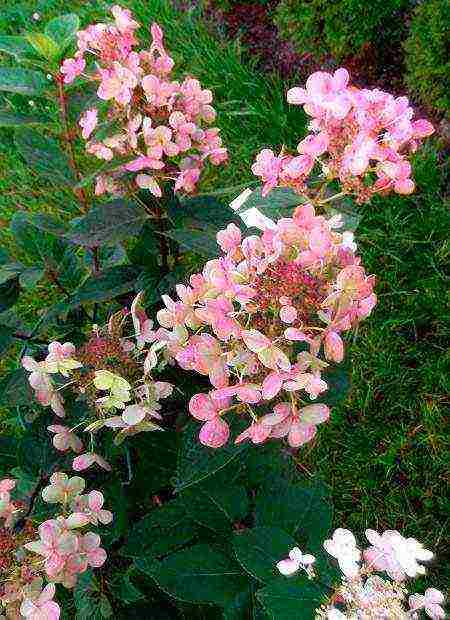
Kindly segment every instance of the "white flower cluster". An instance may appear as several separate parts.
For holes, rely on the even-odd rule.
[[[336,559],[342,574],[342,582],[336,585],[327,603],[316,610],[316,620],[417,620],[421,611],[434,620],[445,618],[445,612],[443,608],[444,596],[440,591],[434,588],[428,588],[424,594],[413,594],[409,596],[404,583],[407,578],[414,578],[425,574],[425,568],[422,563],[430,561],[434,554],[413,538],[405,538],[398,531],[388,530],[380,534],[373,530],[366,530],[366,536],[371,546],[362,551],[357,545],[355,537],[351,531],[339,527],[334,532],[331,538],[324,541],[323,546],[327,553]],[[316,577],[312,567],[315,560],[314,556],[302,553],[296,546],[289,553],[289,557],[280,561],[276,565],[281,575],[290,576],[301,570],[305,570],[309,578]],[[389,579],[382,577],[374,572],[385,572]]]

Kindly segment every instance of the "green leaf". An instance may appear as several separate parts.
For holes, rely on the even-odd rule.
[[[25,37],[20,36],[0,35],[0,51],[9,55],[14,56],[17,61],[23,61],[34,57],[35,53],[33,48]]]
[[[14,277],[16,278],[12,278],[0,285],[0,312],[7,310],[15,304],[19,298],[20,292],[19,277]]]
[[[216,240],[216,230],[205,230],[173,229],[163,234],[172,239],[188,250],[196,253],[206,258],[212,258],[217,257],[219,250]]]
[[[129,605],[137,602],[140,600],[145,599],[145,595],[132,583],[130,573],[133,570],[130,570],[125,573],[118,574],[109,585],[109,587],[115,598],[119,599],[122,604]]]
[[[70,300],[70,304],[74,307],[86,302],[100,302],[108,300],[133,290],[135,285],[136,279],[139,272],[134,266],[116,266],[106,270],[96,277],[92,277],[85,281],[74,293]]]
[[[41,268],[30,268],[28,269],[24,269],[20,275],[19,278],[20,285],[24,288],[28,290],[32,290],[37,284],[45,275],[45,270]]]
[[[39,434],[30,434],[24,437],[20,440],[17,458],[19,466],[25,471],[37,476],[43,473],[49,474],[58,462],[66,458],[55,451],[48,436],[43,433]]]
[[[73,593],[76,610],[76,620],[102,620],[100,619],[111,617],[112,613],[111,607],[104,594],[100,593],[98,584],[92,570],[89,569],[77,577],[78,578]]]
[[[276,563],[285,558],[293,547],[297,546],[297,542],[288,534],[280,528],[272,527],[257,527],[239,532],[233,533],[233,545],[237,559],[246,571],[253,577],[265,583],[269,582],[277,578],[280,578],[280,574],[276,567]]]
[[[21,368],[16,370],[4,373],[0,381],[0,404],[7,406],[28,405],[33,401],[33,393],[28,381],[29,374],[25,369]]]
[[[237,445],[230,441],[230,442],[218,450],[204,446],[198,441],[199,424],[194,422],[190,422],[183,432],[182,443],[179,453],[175,491],[180,491],[205,479],[221,469],[231,461],[236,458],[248,449],[248,444],[242,443]]]
[[[239,220],[227,205],[220,202],[212,196],[205,195],[181,200],[179,204],[171,203],[171,209],[169,209],[170,217],[178,223],[187,218],[192,221],[212,227],[217,231],[226,227],[229,223],[233,222],[239,226]]]
[[[247,580],[234,560],[225,555],[221,549],[212,545],[204,544],[199,544],[190,548],[176,552],[160,563],[154,563],[150,568],[150,574],[164,591],[178,600],[195,603],[211,603],[226,607],[247,586]]]
[[[39,72],[21,68],[13,67],[3,67],[0,67],[0,91],[4,91],[11,92],[28,96],[39,96],[44,93],[48,86],[48,82],[44,74]]]
[[[39,230],[45,232],[49,233],[55,236],[63,238],[67,237],[68,229],[66,223],[62,222],[58,219],[48,214],[44,213],[29,213],[28,217],[30,224]]]
[[[23,130],[16,133],[15,142],[17,148],[27,164],[39,174],[56,184],[72,185],[76,180],[75,175],[70,166],[69,160],[67,156],[61,149],[55,140],[44,136],[32,130]]]
[[[75,14],[66,14],[54,18],[49,21],[45,29],[45,34],[52,38],[57,45],[59,50],[59,54],[62,55],[68,47],[75,39],[77,31],[80,29],[80,22],[79,17]]]
[[[35,116],[29,116],[18,114],[4,110],[0,110],[0,127],[22,127],[28,125],[36,125],[45,124],[48,122],[46,119]]]
[[[93,207],[85,216],[73,220],[71,230],[68,235],[69,239],[78,245],[93,247],[101,245],[115,245],[125,239],[139,234],[148,216],[144,209],[138,205],[120,200],[116,200],[109,203]]]
[[[142,497],[146,494],[153,494],[168,486],[174,473],[177,457],[177,447],[178,433],[166,429],[165,432],[156,434],[150,433],[142,433],[135,437],[133,443],[133,449],[137,452],[136,473],[133,483],[132,490],[135,491]]]
[[[250,590],[239,593],[232,602],[232,603],[223,609],[223,620],[256,620],[255,612],[257,611],[254,607],[254,593]]]
[[[27,40],[38,54],[48,61],[54,61],[58,57],[59,53],[59,49],[57,45],[53,39],[45,34],[40,32],[30,32],[25,35]]]
[[[299,195],[289,188],[278,187],[271,190],[267,196],[263,197],[260,188],[255,189],[243,204],[238,208],[237,213],[242,213],[252,208],[256,208],[269,218],[275,220],[284,217],[291,217],[295,207],[306,202],[306,199]]]
[[[7,471],[8,472],[16,465],[17,461],[17,450],[18,440],[16,437],[8,436],[0,436],[0,471],[3,477]]]
[[[160,278],[160,271],[158,265],[151,270],[144,269],[139,276],[136,286],[136,290],[144,291],[145,295],[145,301],[146,305],[152,305],[159,303],[163,294],[169,294],[174,291],[177,284],[186,280],[187,278],[186,266],[182,264],[178,265],[162,278]]]
[[[28,260],[33,262],[35,267],[44,265],[58,252],[59,242],[53,235],[43,234],[42,230],[35,228],[33,221],[33,215],[22,211],[17,211],[11,219],[10,227],[10,231],[14,237],[16,243],[22,249],[26,255]]]
[[[137,523],[133,527],[120,551],[121,555],[126,557],[143,558],[151,560],[164,556],[191,541],[197,533],[197,528],[188,517],[184,506],[181,501],[175,500],[166,503],[161,507],[155,509]],[[137,561],[136,566],[141,569],[142,565]]]
[[[325,592],[314,582],[304,580],[300,585],[293,581],[285,579],[283,581],[275,582],[262,589],[257,591],[256,597],[274,620],[291,620],[295,618],[304,619],[314,618],[316,609],[325,601]]]
[[[258,450],[250,450],[247,455],[245,460],[246,476],[246,480],[249,486],[255,487],[274,477],[282,478],[293,483],[298,480],[298,472],[295,461],[292,455],[289,451],[284,449],[277,443],[267,443],[258,446]]]
[[[221,470],[216,475],[209,478],[201,484],[189,488],[182,492],[181,497],[187,512],[192,519],[212,530],[220,532],[231,529],[235,522],[243,520],[250,510],[249,500],[244,486],[234,486],[227,478],[227,470]]]
[[[3,284],[9,280],[16,278],[20,275],[24,268],[23,263],[8,263],[0,265],[0,285]]]
[[[1,354],[8,350],[8,349],[15,340],[14,335],[14,329],[8,326],[0,324],[0,354]]]
[[[278,526],[294,536],[299,536],[307,548],[312,543],[317,540],[324,541],[332,525],[332,510],[327,489],[321,482],[313,482],[311,486],[294,485],[281,479],[271,480],[259,490],[256,499],[255,521],[258,526]]]

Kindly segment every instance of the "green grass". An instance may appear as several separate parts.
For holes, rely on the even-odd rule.
[[[445,445],[448,404],[446,341],[449,323],[445,296],[449,284],[444,270],[448,260],[448,206],[444,201],[445,181],[443,164],[436,141],[416,157],[415,172],[418,188],[413,196],[381,199],[361,208],[362,219],[357,235],[366,270],[377,275],[379,303],[372,316],[361,327],[357,337],[347,349],[352,363],[352,393],[347,403],[334,411],[330,422],[322,428],[316,445],[299,452],[299,460],[310,472],[318,471],[331,484],[336,511],[335,526],[348,526],[361,534],[365,527],[398,528],[424,542],[437,553],[437,561],[431,572],[430,583],[444,584],[445,551],[444,534],[449,517],[445,501]],[[288,109],[283,96],[289,85],[260,74],[243,60],[244,56],[237,43],[217,41],[195,15],[177,15],[165,1],[123,2],[134,8],[145,30],[155,18],[165,27],[168,47],[187,72],[200,78],[204,85],[214,90],[219,125],[231,154],[231,163],[225,170],[213,169],[200,188],[205,192],[242,185],[251,180],[250,165],[259,149],[268,145],[295,144],[304,129],[304,118],[297,108]],[[1,131],[0,218],[6,223],[17,208],[40,210],[65,209],[70,197],[59,188],[52,188],[29,176],[27,169],[14,149],[11,132]],[[63,1],[46,0],[39,2],[21,2],[3,10],[0,19],[0,32],[12,33],[31,25],[31,13],[38,11],[46,18],[66,9]],[[106,3],[96,2],[93,10],[86,2],[74,1],[69,7],[79,12],[83,24],[103,17]],[[38,290],[21,310],[31,320],[47,301]]]

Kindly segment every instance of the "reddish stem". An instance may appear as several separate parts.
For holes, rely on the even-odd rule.
[[[64,132],[64,136],[70,165],[78,182],[81,180],[81,175],[78,169],[74,153],[73,138],[70,129],[68,114],[67,100],[64,89],[63,77],[58,75],[55,78],[58,89],[58,96],[60,111]],[[79,188],[73,190],[82,205],[81,210],[86,213],[89,209],[89,205],[87,196],[83,188]]]

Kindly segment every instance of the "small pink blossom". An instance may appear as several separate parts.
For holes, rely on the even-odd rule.
[[[75,471],[82,471],[88,468],[95,463],[107,471],[111,471],[111,467],[107,461],[97,454],[91,452],[89,453],[85,453],[75,458],[73,462],[72,466]]]
[[[67,427],[60,425],[51,425],[46,428],[50,431],[55,434],[53,438],[53,444],[56,449],[63,452],[70,449],[77,453],[81,452],[83,449],[83,445],[80,439]]]
[[[438,590],[434,588],[428,588],[423,595],[418,594],[414,594],[409,597],[409,606],[411,611],[418,611],[423,609],[428,616],[434,620],[445,618],[445,612],[443,606],[442,606],[445,600],[444,595]]]
[[[55,595],[55,585],[49,582],[36,599],[25,598],[21,604],[20,609],[20,614],[24,617],[30,620],[58,620],[60,616],[60,607],[53,599]]]
[[[82,74],[84,70],[86,65],[85,61],[82,57],[73,58],[65,59],[62,64],[60,70],[64,77],[64,83],[69,84],[73,82],[78,76]]]
[[[204,422],[199,435],[199,439],[202,444],[214,448],[222,447],[228,440],[230,431],[227,423],[220,417],[221,409],[226,408],[229,402],[229,398],[219,398],[206,394],[196,394],[191,399],[189,403],[189,411],[193,417]]]
[[[50,485],[45,487],[42,492],[42,497],[45,502],[52,503],[65,503],[71,500],[75,497],[83,492],[85,485],[83,478],[76,476],[69,478],[65,473],[57,472],[50,477]]]
[[[370,566],[377,570],[386,571],[389,576],[394,580],[401,581],[408,577],[414,577],[425,574],[425,568],[418,562],[429,562],[433,557],[433,553],[423,547],[423,545],[413,538],[405,538],[398,532],[394,530],[387,530],[380,535],[376,531],[368,529],[366,532],[366,537],[372,546],[364,551],[364,559]]]
[[[305,570],[309,578],[313,578],[314,574],[312,566],[317,559],[311,554],[303,554],[298,547],[295,547],[291,549],[287,558],[278,562],[276,566],[280,573],[285,576],[291,576],[301,569]]]
[[[72,505],[73,509],[86,514],[90,523],[97,526],[99,522],[105,525],[111,523],[113,519],[113,515],[110,511],[103,509],[104,499],[103,494],[98,491],[94,490],[85,495],[79,495],[74,498]]]
[[[356,540],[352,532],[343,528],[339,528],[334,531],[332,538],[324,541],[323,546],[330,555],[337,559],[340,569],[348,579],[352,579],[356,577],[360,569],[359,564],[361,557],[361,553],[356,544]]]
[[[79,124],[82,129],[82,137],[86,140],[89,138],[97,125],[98,121],[98,110],[95,108],[91,108],[84,113],[79,120]]]

